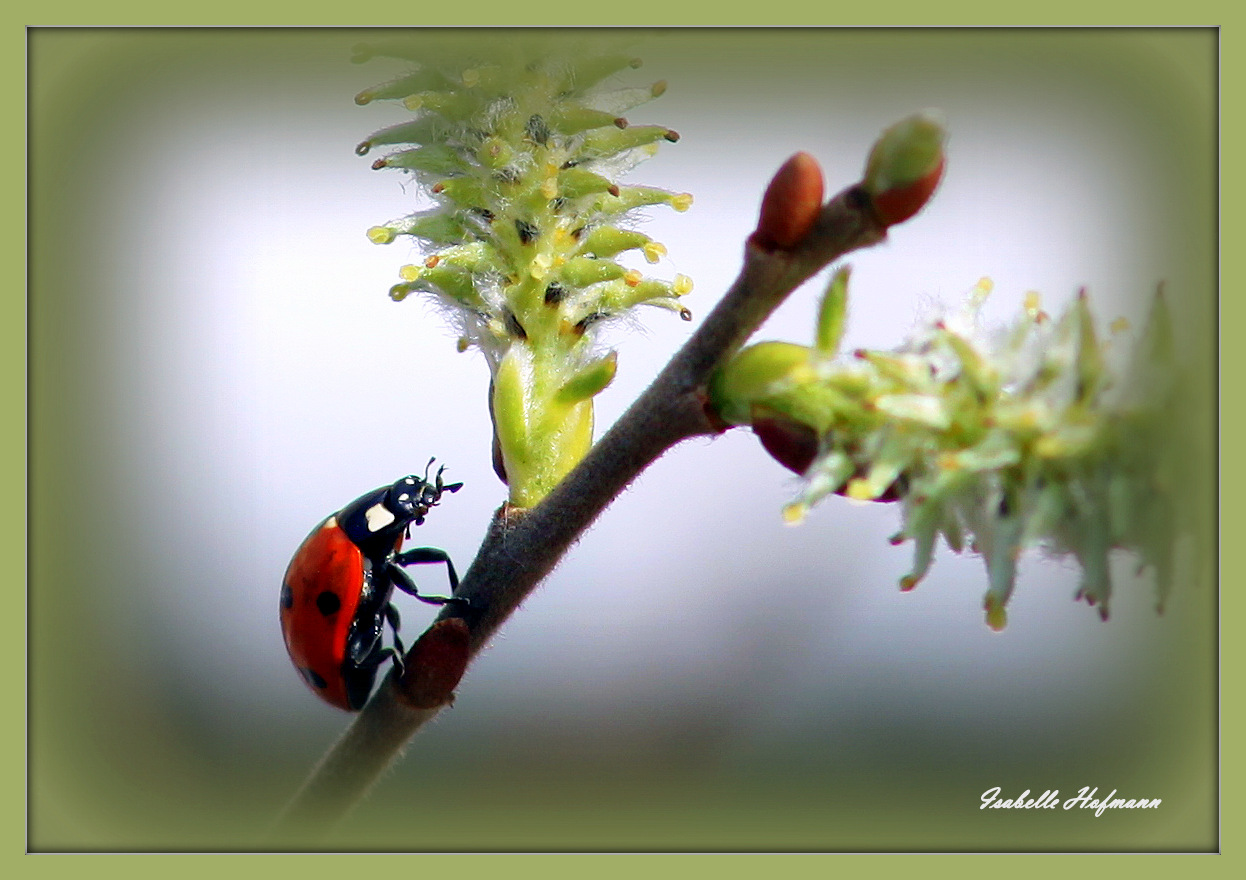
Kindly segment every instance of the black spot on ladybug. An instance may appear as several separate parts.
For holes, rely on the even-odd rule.
[[[325,616],[329,616],[339,611],[341,607],[341,601],[339,596],[335,593],[329,590],[325,590],[318,594],[315,601],[318,610]]]
[[[300,669],[303,676],[310,685],[318,689],[323,689],[327,688],[327,681],[308,666]]]
[[[285,609],[293,608],[293,592],[288,584],[283,583],[280,596],[280,606]]]

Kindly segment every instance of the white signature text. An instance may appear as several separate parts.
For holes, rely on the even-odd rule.
[[[1160,806],[1162,799],[1132,798],[1128,799],[1117,797],[1117,790],[1113,789],[1111,793],[1102,798],[1097,798],[1098,787],[1082,787],[1075,796],[1065,799],[1061,805],[1059,790],[1047,790],[1037,797],[1031,797],[1031,791],[1027,789],[1015,798],[1007,799],[1001,798],[1001,788],[997,786],[984,792],[981,797],[981,809],[1055,809],[1062,806],[1065,811],[1076,808],[1093,810],[1097,818],[1110,809],[1154,809]]]

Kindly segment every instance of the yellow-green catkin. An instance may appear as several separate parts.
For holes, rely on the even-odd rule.
[[[356,148],[361,156],[381,147],[393,150],[372,163],[374,168],[397,168],[414,176],[433,206],[368,231],[371,240],[384,245],[405,237],[422,247],[423,261],[405,267],[391,294],[398,301],[417,291],[442,302],[455,325],[461,351],[474,346],[484,353],[492,374],[490,402],[496,445],[495,465],[510,488],[510,504],[528,508],[538,503],[585,454],[592,442],[593,399],[613,378],[617,359],[599,344],[600,328],[639,305],[652,305],[691,317],[679,298],[692,288],[688,278],[653,279],[619,261],[630,253],[648,263],[658,263],[667,249],[633,228],[635,210],[659,204],[686,211],[692,196],[651,187],[620,185],[617,176],[679,136],[672,130],[655,125],[633,126],[620,113],[661,95],[666,83],[639,88],[622,83],[641,63],[631,55],[551,52],[515,41],[444,54],[400,44],[359,48],[360,60],[384,54],[415,63],[413,71],[357,95],[357,103],[394,100],[415,114],[413,119],[374,133]]]
[[[775,458],[803,475],[804,488],[783,513],[788,522],[800,522],[812,506],[833,492],[860,500],[900,501],[905,523],[893,543],[914,542],[913,567],[901,580],[901,589],[913,589],[929,571],[939,537],[957,553],[968,546],[983,557],[989,585],[982,604],[989,627],[1003,630],[1021,556],[1030,547],[1078,561],[1082,575],[1076,594],[1107,619],[1112,592],[1108,555],[1117,548],[1130,551],[1155,574],[1161,609],[1174,581],[1174,550],[1189,524],[1198,520],[1186,477],[1192,413],[1172,343],[1171,317],[1160,295],[1126,362],[1107,357],[1109,344],[1119,344],[1127,329],[1114,321],[1115,341],[1098,333],[1084,292],[1056,319],[1041,309],[1037,294],[1028,294],[1014,326],[988,340],[979,330],[978,312],[991,290],[989,281],[978,282],[964,308],[929,324],[898,349],[837,354],[846,308],[846,271],[834,277],[821,307],[813,347],[768,341],[745,348],[719,371],[711,388],[711,406],[729,424],[751,425]]]

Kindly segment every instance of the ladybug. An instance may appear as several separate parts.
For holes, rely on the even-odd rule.
[[[379,666],[390,658],[401,673],[403,647],[398,635],[399,613],[390,600],[394,587],[428,604],[442,605],[453,602],[467,604],[466,598],[423,596],[403,567],[416,564],[445,563],[452,594],[458,588],[458,575],[444,550],[426,547],[399,552],[412,524],[421,525],[430,509],[438,503],[443,492],[457,492],[463,483],[443,484],[441,466],[433,481],[411,475],[366,493],[320,523],[299,546],[284,575],[280,598],[280,617],[284,639],[290,658],[311,689],[327,703],[348,711],[360,710],[371,692]],[[381,645],[385,622],[393,629],[393,648]]]

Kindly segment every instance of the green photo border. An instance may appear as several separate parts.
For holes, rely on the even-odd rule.
[[[330,871],[452,871],[473,876],[489,871],[556,876],[630,877],[640,872],[685,873],[709,871],[729,877],[757,871],[757,858],[765,858],[764,867],[792,877],[821,876],[829,872],[882,874],[974,870],[1014,873],[1104,871],[1103,862],[1087,863],[1021,863],[1007,856],[937,857],[899,856],[865,863],[862,856],[733,856],[704,855],[692,856],[471,856],[469,863],[456,856],[386,857],[382,863],[370,857],[367,865],[349,865],[338,857],[277,867],[321,874]],[[0,351],[10,369],[0,371],[2,405],[14,415],[5,422],[2,479],[8,501],[0,528],[6,558],[26,560],[25,501],[27,442],[25,414],[27,410],[25,223],[14,219],[4,247],[14,251],[6,265],[22,268],[23,283],[14,283],[3,300]],[[855,23],[875,25],[929,15],[929,8],[907,3],[904,10],[868,8],[839,18],[839,11],[806,2],[775,17],[780,20],[761,22],[757,10],[735,10],[699,0],[691,3],[633,3],[611,15],[599,9],[578,8],[567,12],[572,25],[624,24],[643,25],[843,25]],[[103,16],[131,23],[148,20],[165,26],[208,14],[222,22],[270,25],[298,24],[343,25],[342,14],[323,4],[313,9],[287,4],[214,5],[210,10],[126,3],[124,10],[69,3],[50,9],[24,9],[27,18],[46,24],[82,24]],[[1233,243],[1242,224],[1235,197],[1242,187],[1242,172],[1235,166],[1241,140],[1239,87],[1243,62],[1232,25],[1221,30],[1221,240]],[[1242,273],[1240,248],[1227,247],[1221,255],[1221,288],[1231,292],[1220,301],[1220,336],[1224,343],[1221,373],[1226,390],[1221,416],[1228,450],[1240,432],[1236,387],[1243,351],[1224,330],[1236,326],[1245,306],[1232,294]],[[8,795],[2,826],[15,838],[4,854],[21,857],[25,850],[26,732],[24,711],[11,713],[3,735],[14,758],[4,763],[3,783]],[[22,861],[6,860],[18,877],[91,871],[162,874],[187,868],[184,858],[173,866],[163,857],[120,857],[124,861],[86,865],[60,857],[27,854]],[[462,24],[465,16],[494,25],[523,25],[527,14],[534,14],[537,26],[557,24],[548,13],[490,1],[471,6],[471,15],[419,8],[420,24]],[[1223,688],[1221,702],[1221,742],[1235,743],[1241,727],[1236,685],[1241,649],[1239,641],[1230,637],[1222,641]],[[1241,809],[1235,805],[1241,758],[1232,748],[1221,750],[1221,828],[1229,831],[1226,855],[1236,863],[1232,849]],[[6,28],[14,43],[2,64],[12,68],[14,103],[24,108],[26,24]],[[1111,866],[1146,875],[1177,870],[1200,873],[1223,870],[1228,858],[1177,864],[1153,860]],[[6,204],[26,206],[24,140],[11,139],[20,153],[12,163],[17,170],[3,176]],[[954,4],[955,9],[941,9],[944,18],[968,22],[975,17],[996,24],[1013,13],[979,4]],[[1227,4],[1194,4],[1179,11],[1204,26],[1228,18]],[[1044,18],[1106,19],[1111,15],[1064,3],[1043,8]],[[3,649],[12,669],[26,669],[26,639],[15,625]],[[1241,467],[1230,454],[1221,460],[1221,477],[1230,499],[1241,480]],[[1236,620],[1237,591],[1222,591],[1221,623]],[[1119,5],[1114,14],[1123,18],[1159,17],[1161,11]],[[212,863],[203,856],[196,858],[191,870],[213,874],[238,867]],[[276,866],[248,856],[246,870],[273,870]],[[389,9],[377,9],[378,18],[404,18]],[[1222,533],[1233,535],[1231,507]]]

